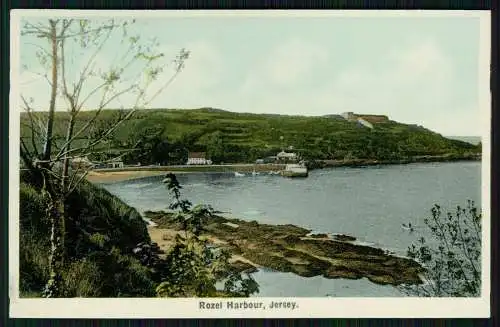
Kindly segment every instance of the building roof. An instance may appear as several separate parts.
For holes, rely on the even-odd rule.
[[[279,157],[295,157],[296,155],[296,153],[288,153],[284,151],[282,151],[276,155]]]
[[[206,157],[206,156],[205,152],[191,152],[188,154],[188,158],[200,158],[205,159]]]

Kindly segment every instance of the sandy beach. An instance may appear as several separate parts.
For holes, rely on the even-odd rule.
[[[161,250],[166,252],[160,256],[164,257],[171,247],[175,246],[175,239],[177,234],[184,233],[180,231],[176,231],[172,229],[160,228],[151,225],[147,227],[152,242],[157,243]],[[260,268],[261,266],[241,256],[242,255],[233,254],[229,260],[230,263],[238,261],[252,266],[256,268]],[[224,245],[226,242],[214,237],[209,237],[208,239],[211,244],[218,245]]]
[[[87,176],[87,180],[93,183],[97,183],[116,182],[145,177],[152,176],[164,175],[167,173],[163,171],[150,171],[144,170],[138,171],[134,171],[129,171],[90,171]]]
[[[164,175],[170,172],[177,174],[202,173],[226,173],[241,172],[246,173],[254,171],[261,172],[278,171],[284,169],[284,165],[276,164],[225,164],[227,165],[179,166],[159,166],[137,167],[131,167],[111,169],[105,169],[91,170],[87,176],[87,180],[94,183],[105,183],[116,182],[145,177],[152,176]]]

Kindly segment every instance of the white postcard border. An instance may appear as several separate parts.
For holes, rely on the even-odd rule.
[[[19,153],[20,122],[19,113],[20,103],[18,86],[15,82],[19,76],[19,56],[20,18],[25,17],[44,17],[53,16],[94,17],[114,15],[114,17],[137,16],[139,12],[127,10],[113,11],[65,10],[32,10],[11,10],[11,71],[9,147],[9,280],[10,316],[18,318],[192,318],[292,318],[300,317],[335,318],[357,317],[362,318],[392,317],[397,318],[465,318],[474,317],[481,318],[490,316],[490,136],[491,123],[489,81],[490,45],[490,13],[486,11],[469,11],[374,10],[366,11],[340,10],[318,10],[296,11],[292,10],[240,11],[201,11],[197,10],[183,11],[140,11],[141,17],[188,16],[194,18],[202,16],[233,17],[237,15],[244,17],[317,17],[321,16],[336,17],[344,16],[367,17],[431,17],[468,15],[480,18],[480,65],[479,76],[480,104],[484,133],[482,137],[483,152],[482,163],[482,204],[484,217],[483,236],[482,296],[478,298],[275,298],[215,299],[181,298],[177,299],[163,298],[116,298],[30,299],[19,298],[18,286],[19,266]],[[226,309],[227,303],[247,303],[262,302],[267,306],[272,302],[295,302],[297,309]],[[200,309],[201,301],[213,303],[222,303],[223,309]]]

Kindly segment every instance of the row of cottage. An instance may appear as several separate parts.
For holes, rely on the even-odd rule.
[[[293,152],[289,152],[281,151],[275,156],[271,156],[264,158],[255,160],[257,164],[280,162],[296,162],[299,160],[299,156]],[[187,165],[211,165],[213,160],[208,159],[205,152],[193,152],[188,155]]]
[[[72,160],[73,167],[74,166],[98,168],[123,168],[124,164],[122,160],[118,158],[105,163],[94,163],[90,161],[87,157],[77,157]],[[280,151],[276,156],[272,156],[261,159],[257,159],[255,163],[259,164],[279,162],[296,162],[299,160],[299,156],[295,153],[291,152]],[[208,159],[205,152],[191,152],[188,156],[187,165],[212,165],[212,160]]]

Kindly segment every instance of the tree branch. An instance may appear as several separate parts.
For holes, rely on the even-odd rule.
[[[77,83],[74,88],[73,95],[75,97],[75,101],[78,102],[78,101],[83,84],[87,76],[87,73],[90,67],[94,62],[95,59],[97,55],[101,50],[109,38],[114,28],[110,28],[109,27],[108,32],[105,36],[103,41],[102,41],[94,52],[89,59],[82,72],[81,72],[79,81]],[[102,25],[100,28],[96,29],[97,30],[103,29]]]
[[[89,128],[95,121],[101,112],[105,107],[110,102],[117,97],[129,91],[135,87],[131,86],[117,93],[112,97],[108,99],[105,103],[101,104],[99,108],[97,110],[95,115],[79,130],[75,133],[73,135],[69,140],[68,139],[63,147],[64,150],[65,145],[74,141],[78,136]],[[66,152],[60,152],[56,157],[56,159],[61,157],[65,155]]]
[[[43,153],[42,158],[44,160],[49,160],[51,154],[52,134],[54,118],[55,105],[56,101],[57,83],[57,47],[56,32],[57,21],[50,20],[52,49],[53,54],[52,59],[52,86],[50,103],[49,110],[49,116],[47,124],[47,132],[45,144]]]
[[[28,116],[30,120],[31,140],[34,151],[35,156],[38,157],[39,153],[38,152],[37,147],[35,143],[35,135],[34,124],[32,114],[30,107],[30,106],[24,96],[21,96],[23,103],[24,101],[25,108],[28,114]]]

